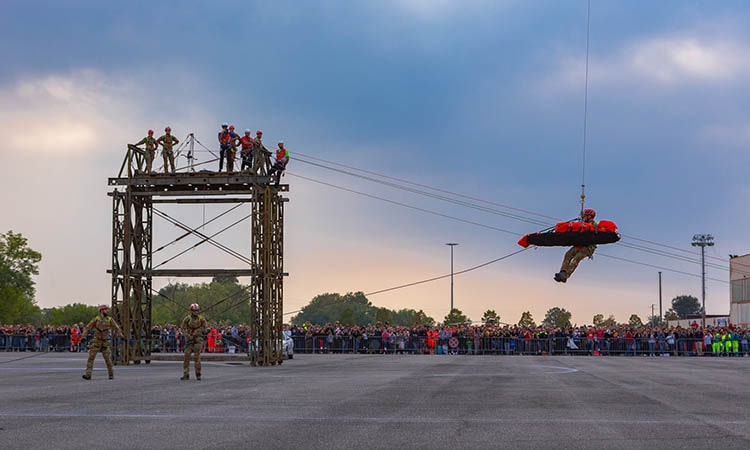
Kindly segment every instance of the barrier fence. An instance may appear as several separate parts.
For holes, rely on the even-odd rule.
[[[590,339],[583,337],[552,337],[540,339],[508,336],[472,337],[457,336],[441,339],[418,336],[371,336],[363,337],[315,335],[311,336],[293,336],[294,353],[425,354],[488,355],[542,355],[681,356],[721,355],[728,356],[749,356],[748,338],[743,337],[736,340],[694,339],[689,338],[663,339],[649,337]],[[11,352],[37,351],[42,352],[86,351],[86,341],[77,340],[66,334],[54,334],[43,336],[31,334],[2,334],[0,338],[0,351]],[[204,339],[203,353],[247,353],[247,342],[243,336],[222,335],[221,339]],[[149,345],[152,353],[167,352],[183,352],[185,340],[180,336],[153,335],[151,339],[143,339],[143,346]],[[123,341],[117,338],[115,345]]]
[[[541,339],[516,337],[453,337],[442,339],[431,339],[423,336],[407,337],[400,336],[384,338],[377,336],[365,337],[340,337],[321,335],[317,336],[293,336],[295,353],[350,353],[373,354],[446,354],[469,355],[598,355],[645,356],[698,356],[713,354],[748,356],[748,343],[746,339],[713,343],[706,345],[703,339],[678,338],[673,340],[666,339],[636,338],[629,339],[623,338],[595,339],[568,337],[554,337]]]

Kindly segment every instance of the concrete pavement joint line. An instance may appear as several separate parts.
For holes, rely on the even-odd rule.
[[[469,373],[465,374],[461,373],[438,373],[423,375],[419,375],[426,377],[459,377],[463,378],[471,376],[476,377],[509,376],[507,375],[522,375],[526,376],[533,375],[562,374],[578,372],[578,369],[574,368],[555,366],[534,366],[535,369],[540,369],[544,368],[553,369],[552,371],[545,371],[522,373],[512,373],[497,371],[499,372],[485,373]]]
[[[294,421],[325,422],[330,421],[346,423],[351,422],[359,423],[364,420],[369,421],[396,423],[420,423],[455,424],[457,419],[452,417],[442,418],[379,417],[344,417],[326,416],[306,417],[286,415],[280,416],[257,416],[247,415],[239,416],[160,414],[113,414],[51,413],[32,413],[0,412],[0,417],[7,418],[91,418],[114,419],[187,419],[204,420],[209,419],[241,421],[250,420],[264,422],[290,422]],[[655,420],[579,419],[555,419],[526,420],[491,418],[493,419],[462,417],[461,421],[470,423],[503,424],[584,424],[599,425],[614,424],[637,425],[690,425],[707,423],[699,420]],[[711,424],[720,425],[746,425],[748,421],[737,420],[731,421],[725,421],[713,420]]]

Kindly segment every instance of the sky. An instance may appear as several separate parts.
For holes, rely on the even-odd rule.
[[[43,308],[78,302],[92,305],[111,302],[112,203],[107,178],[116,177],[128,145],[169,125],[180,140],[193,132],[198,140],[197,161],[209,162],[221,122],[234,123],[238,129],[263,129],[267,146],[283,139],[291,154],[284,231],[284,310],[288,318],[319,294],[363,291],[376,307],[421,309],[441,322],[451,305],[451,255],[447,242],[453,242],[453,305],[476,322],[490,309],[514,324],[525,310],[539,323],[551,307],[566,308],[576,324],[591,323],[595,313],[626,322],[632,313],[644,320],[659,308],[659,271],[664,312],[678,294],[702,298],[700,251],[691,245],[695,233],[712,234],[716,245],[706,248],[706,313],[725,314],[729,311],[728,255],[750,253],[746,236],[750,129],[750,4],[737,1],[592,1],[587,27],[587,1],[347,1],[195,1],[129,2],[9,0],[0,16],[0,232],[21,232],[43,257],[36,280],[36,303]],[[519,237],[578,215],[581,184],[585,184],[586,205],[617,224],[624,238],[618,243],[599,247],[592,261],[584,260],[566,285],[553,281],[566,248],[533,248],[517,254]],[[160,210],[212,234],[248,214],[238,209],[209,224],[204,224],[230,207],[159,205]],[[165,264],[163,268],[244,267],[236,258],[202,245]],[[167,221],[154,220],[154,248],[171,244],[153,256],[157,266],[198,241],[169,243],[182,233]],[[245,221],[216,237],[217,241],[241,252],[249,251],[249,223]],[[207,279],[154,279],[155,289],[173,281],[197,283]],[[437,277],[443,278],[400,289],[388,289]]]

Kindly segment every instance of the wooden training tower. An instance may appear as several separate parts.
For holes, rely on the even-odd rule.
[[[289,200],[279,193],[290,190],[288,185],[273,186],[264,166],[256,173],[237,172],[233,173],[204,171],[167,174],[145,173],[146,162],[144,151],[130,144],[118,176],[110,179],[108,184],[115,189],[107,194],[112,197],[112,266],[107,272],[112,276],[111,303],[113,316],[121,325],[125,338],[120,345],[113,346],[114,359],[119,364],[139,363],[151,357],[152,299],[152,281],[154,277],[186,277],[251,276],[249,303],[251,308],[249,358],[252,365],[282,364],[283,280],[283,245],[284,203]],[[237,269],[209,269],[205,268],[153,269],[152,245],[155,204],[220,204],[249,203],[251,220],[249,267]],[[184,231],[198,236],[204,244],[211,239],[188,226],[182,225]]]

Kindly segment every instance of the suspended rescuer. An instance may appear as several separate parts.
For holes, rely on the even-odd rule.
[[[174,146],[179,143],[178,139],[171,134],[171,127],[167,126],[165,129],[165,134],[159,138],[158,138],[157,142],[161,144],[163,148],[162,150],[162,154],[164,162],[164,173],[168,173],[168,162],[171,169],[171,173],[175,173],[174,151],[173,150]]]
[[[189,366],[191,353],[195,354],[194,365],[195,375],[197,380],[201,380],[201,365],[200,358],[203,342],[203,335],[209,328],[208,324],[205,318],[200,315],[200,306],[196,303],[190,304],[190,314],[184,318],[180,326],[180,330],[185,337],[185,346],[183,366],[183,376],[179,379],[184,380],[189,380]]]
[[[576,269],[581,260],[587,257],[591,259],[593,258],[594,251],[596,250],[596,245],[591,245],[587,246],[576,246],[572,247],[565,253],[560,272],[556,273],[554,277],[555,281],[562,282],[566,282]],[[592,224],[596,227],[598,224],[594,220],[596,213],[593,209],[588,208],[583,210],[582,215],[582,221],[588,223]]]
[[[110,340],[110,335],[113,331],[118,337],[123,337],[122,330],[114,319],[109,316],[109,308],[106,304],[99,307],[99,315],[93,318],[85,327],[82,334],[84,340],[92,329],[94,334],[92,339],[89,344],[89,355],[86,367],[86,371],[82,378],[89,381],[91,378],[94,360],[97,353],[101,350],[108,372],[109,379],[114,379],[113,367],[111,359]]]
[[[152,169],[152,163],[156,153],[158,147],[158,143],[154,136],[154,130],[148,130],[147,136],[140,140],[138,143],[134,144],[137,148],[138,147],[145,144],[146,173],[151,173]]]
[[[276,176],[275,184],[277,187],[280,183],[280,179],[289,161],[289,154],[288,150],[284,146],[284,141],[279,141],[275,156],[275,161],[268,174],[270,176]]]

